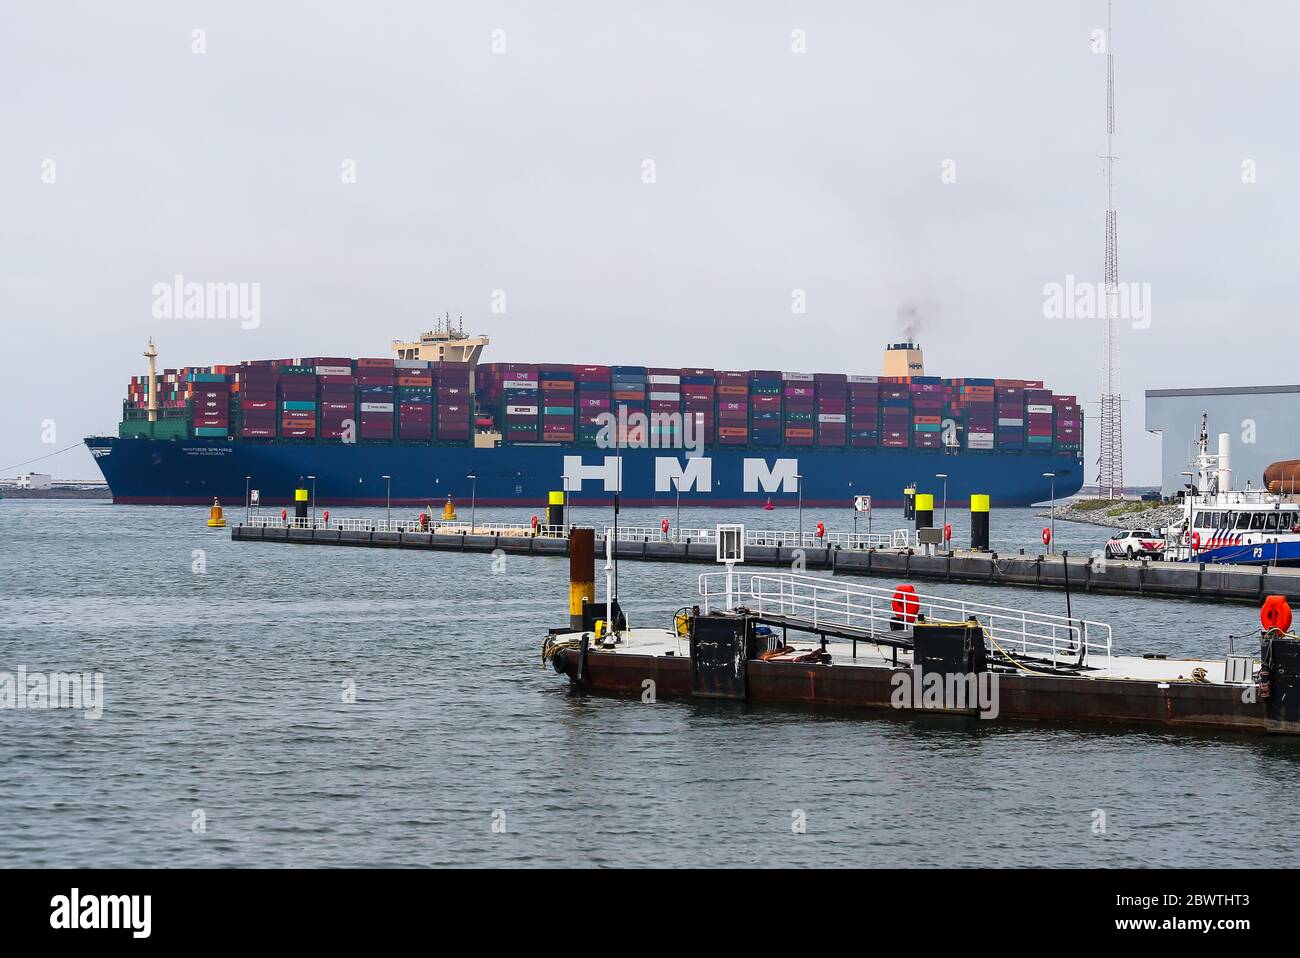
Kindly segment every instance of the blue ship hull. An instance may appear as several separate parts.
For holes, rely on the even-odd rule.
[[[1269,566],[1300,566],[1300,541],[1282,541],[1264,543],[1226,546],[1199,551],[1194,558],[1177,561],[1198,563]]]
[[[388,499],[388,475],[393,504],[420,506],[441,502],[447,496],[468,502],[472,487],[479,505],[544,505],[550,492],[568,489],[571,502],[586,504],[612,503],[620,461],[611,450],[557,445],[515,446],[492,448],[380,445],[239,443],[221,439],[158,440],[143,438],[91,437],[86,441],[118,504],[210,504],[214,496],[230,504],[243,503],[246,488],[258,489],[263,505],[290,503],[299,480],[313,475],[318,505],[383,505]],[[872,495],[875,506],[899,506],[904,487],[915,482],[921,492],[942,492],[936,473],[947,473],[949,501],[959,502],[974,494],[988,494],[996,505],[1021,506],[1048,500],[1052,486],[1043,473],[1058,472],[1055,489],[1058,499],[1077,493],[1083,482],[1083,465],[1075,455],[1051,453],[953,453],[911,450],[830,450],[806,447],[763,450],[710,447],[694,462],[678,450],[650,449],[621,451],[622,503],[631,507],[675,503],[673,477],[682,472],[682,505],[731,506],[795,503],[801,490],[805,506],[847,506],[856,495]]]

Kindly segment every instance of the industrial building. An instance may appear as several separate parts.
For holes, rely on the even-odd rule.
[[[1300,458],[1300,385],[1261,386],[1147,390],[1145,394],[1145,429],[1161,436],[1161,490],[1166,497],[1183,488],[1200,431],[1202,413],[1208,414],[1208,428],[1212,439],[1222,432],[1230,436],[1233,466],[1232,481],[1235,488],[1261,488],[1264,471],[1269,464],[1281,460]]]

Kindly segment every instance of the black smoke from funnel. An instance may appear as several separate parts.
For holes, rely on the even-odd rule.
[[[902,341],[916,344],[919,337],[931,323],[937,313],[937,307],[933,305],[922,305],[910,302],[899,305],[896,316],[896,328]]]
[[[920,312],[915,305],[905,304],[898,308],[897,315],[897,326],[902,342],[915,343],[922,324]]]

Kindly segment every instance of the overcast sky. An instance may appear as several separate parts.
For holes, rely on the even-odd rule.
[[[164,367],[307,355],[388,356],[391,339],[416,335],[446,310],[493,339],[485,359],[879,373],[882,345],[898,333],[900,310],[915,309],[931,375],[1036,378],[1088,402],[1088,463],[1095,460],[1103,340],[1099,320],[1044,317],[1044,284],[1101,280],[1105,202],[1104,57],[1092,51],[1091,33],[1105,25],[1105,2],[474,3],[8,3],[1,14],[0,307],[2,311],[0,469],[116,428],[127,379],[146,370],[141,352],[152,334]],[[1128,482],[1158,482],[1159,443],[1142,429],[1145,388],[1298,382],[1296,234],[1300,8],[1284,3],[1116,2],[1119,279],[1151,285],[1150,328],[1121,324]],[[155,319],[152,287],[179,274],[189,281],[261,283],[260,325],[244,330],[237,319]],[[99,475],[84,448],[35,467],[64,479]],[[806,314],[792,313],[793,290],[806,291]],[[493,291],[504,290],[505,313],[493,312]],[[1253,161],[1256,182],[1243,183],[1243,162]]]

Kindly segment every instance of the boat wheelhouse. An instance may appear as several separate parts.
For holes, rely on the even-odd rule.
[[[1198,451],[1183,500],[1184,518],[1170,530],[1167,558],[1192,562],[1266,565],[1300,565],[1300,499],[1296,495],[1259,489],[1232,490],[1230,438],[1225,432],[1218,435],[1218,454],[1210,454],[1207,416],[1203,415]]]

